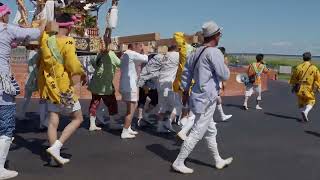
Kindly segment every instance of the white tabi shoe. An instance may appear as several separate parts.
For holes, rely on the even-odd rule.
[[[98,127],[95,125],[91,126],[90,125],[89,131],[99,131],[103,129],[99,127]]]
[[[177,138],[178,137],[183,141],[185,141],[187,138],[187,134],[182,131],[181,131],[177,134]]]
[[[222,169],[227,166],[231,164],[233,160],[233,158],[231,157],[226,159],[224,159],[226,160],[222,159],[217,162],[216,163],[215,167],[220,170],[221,169]]]
[[[60,151],[54,148],[55,147],[51,147],[46,150],[48,154],[50,154],[55,161],[61,165],[64,165],[70,162],[70,160],[62,157],[60,155]]]
[[[139,133],[138,132],[131,129],[131,127],[130,125],[129,129],[128,129],[130,134],[134,135],[138,135]]]
[[[8,170],[4,168],[0,168],[0,180],[10,179],[15,177],[18,176],[18,172],[10,170]]]
[[[179,164],[175,162],[172,164],[172,167],[174,170],[183,174],[191,174],[195,171],[192,169],[187,167],[182,163],[183,164]]]
[[[131,134],[130,133],[128,129],[124,128],[123,129],[121,135],[121,139],[132,139],[136,137],[135,135]]]
[[[225,115],[222,117],[222,121],[226,121],[232,117],[232,115]]]
[[[100,131],[102,128],[96,126],[96,117],[94,116],[90,116],[90,124],[89,131]]]
[[[244,108],[242,109],[247,110],[249,109],[246,102],[245,104],[244,102],[243,107]]]
[[[307,112],[306,114],[303,110],[301,113],[303,120],[303,121],[308,122],[309,122],[309,120],[307,114]]]
[[[10,170],[5,169],[4,167],[6,160],[13,138],[12,138],[5,136],[0,136],[0,180],[8,179],[16,177],[18,174],[18,172]]]
[[[260,105],[256,105],[256,109],[258,110],[262,110],[262,107]]]

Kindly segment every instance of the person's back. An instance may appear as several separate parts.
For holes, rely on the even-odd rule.
[[[163,55],[161,54],[152,54],[147,58],[149,58],[148,62],[142,66],[142,70],[141,70],[138,82],[138,87],[143,88],[141,87],[146,86],[151,89],[156,89],[161,66],[161,60],[163,59]]]
[[[224,63],[224,57],[220,50],[217,48],[222,34],[222,28],[218,26],[215,22],[211,21],[206,23],[202,27],[202,33],[204,38],[204,42],[203,46],[198,48],[188,59],[183,72],[181,80],[181,89],[183,89],[183,103],[186,104],[188,99],[192,111],[195,115],[194,124],[188,136],[181,147],[179,154],[173,163],[172,168],[176,171],[186,174],[193,173],[193,169],[186,167],[184,163],[186,159],[199,141],[203,138],[207,141],[208,147],[210,151],[210,155],[214,158],[216,169],[222,169],[226,166],[232,164],[233,158],[222,159],[219,154],[216,137],[217,133],[216,124],[213,119],[216,106],[216,99],[218,95],[219,81],[224,81],[228,79],[230,75],[230,72],[228,68]],[[192,80],[195,81],[190,98],[188,98]]]
[[[126,50],[128,51],[125,51],[121,58],[121,63],[120,67],[121,71],[120,82],[120,89],[127,92],[131,91],[131,87],[135,87],[136,80],[137,78],[137,74],[135,64],[131,57],[132,55],[130,54],[134,53],[134,52],[130,50]],[[130,88],[127,88],[128,87]]]
[[[264,55],[262,54],[257,54],[256,57],[256,62],[249,65],[247,72],[247,74],[249,78],[249,83],[246,84],[245,98],[244,101],[243,106],[244,110],[248,110],[248,101],[249,99],[254,93],[257,94],[256,105],[256,109],[258,110],[262,110],[262,106],[261,108],[260,103],[262,100],[262,86],[261,88],[262,82],[262,74],[267,74],[269,71],[265,64],[263,60],[264,59]]]
[[[50,34],[44,33],[40,42],[40,46],[41,54],[39,70],[39,84],[40,97],[46,100],[48,115],[48,139],[51,146],[46,151],[49,155],[61,165],[63,165],[70,162],[70,159],[63,158],[60,153],[60,151],[63,145],[80,126],[83,121],[83,118],[81,109],[81,105],[75,94],[74,88],[73,86],[78,83],[77,80],[82,81],[83,86],[86,82],[86,76],[81,64],[76,54],[75,42],[74,39],[68,36],[70,33],[74,24],[74,20],[71,14],[63,13],[56,16],[56,22],[52,22],[52,27],[57,27],[49,30]],[[59,114],[64,113],[70,115],[71,119],[70,123],[66,126],[59,137],[57,135],[59,121]],[[78,79],[79,76],[81,80]]]
[[[318,84],[319,76],[319,69],[309,61],[307,61],[298,65],[295,70],[290,81],[290,84],[296,84],[294,83],[302,82],[302,84],[300,85],[307,87],[311,89],[313,89],[316,87],[320,87],[320,84]]]
[[[301,107],[301,113],[304,121],[308,122],[309,121],[308,116],[309,111],[312,109],[316,102],[315,90],[320,90],[320,73],[317,67],[310,62],[312,58],[311,52],[307,52],[303,54],[303,58],[304,62],[296,67],[296,68],[293,73],[289,82],[292,86],[292,92],[297,94],[298,101],[298,105],[300,109]]]
[[[212,102],[215,100],[218,95],[219,85],[219,81],[224,81],[228,79],[230,75],[230,71],[229,70],[224,63],[224,56],[218,48],[214,47],[209,47],[207,48],[203,46],[198,48],[195,52],[191,54],[189,58],[185,68],[191,72],[193,72],[193,76],[190,78],[194,79],[195,83],[192,88],[191,99],[195,99],[194,102],[196,104],[192,104],[193,108],[195,108],[202,112],[205,110],[201,108],[204,104],[202,100],[198,101],[197,99],[206,99]],[[181,81],[186,82],[187,77],[184,73]],[[195,61],[199,58],[197,62]]]
[[[159,87],[166,86],[171,89],[172,89],[172,86],[173,82],[175,79],[179,63],[179,53],[174,51],[166,53],[161,62],[162,63],[159,76]]]
[[[91,81],[89,85],[89,90],[95,94],[108,95],[112,94],[114,90],[113,85],[113,79],[117,68],[119,68],[121,63],[120,60],[113,51],[109,51],[99,54],[96,59],[96,60],[93,64],[94,69],[95,69],[92,80]]]
[[[127,111],[121,137],[123,139],[131,138],[135,138],[138,133],[131,129],[132,118],[136,108],[136,104],[138,100],[138,96],[139,90],[137,83],[138,83],[137,75],[136,66],[137,65],[148,62],[148,56],[144,55],[143,44],[134,44],[136,45],[129,44],[128,49],[121,58],[121,63],[120,70],[121,68],[120,85],[120,91],[122,100],[126,102],[127,107]]]
[[[75,53],[76,52],[75,47],[75,42],[73,38],[65,36],[66,37],[56,37],[55,41],[58,49],[57,49],[63,59],[63,63],[57,61],[61,60],[56,59],[49,48],[47,44],[50,37],[48,34],[44,33],[41,42],[41,49],[42,57],[39,64],[39,83],[38,81],[40,93],[41,98],[48,99],[53,103],[57,103],[60,104],[60,92],[64,93],[68,91],[73,92],[72,81],[72,76],[77,75],[83,75],[84,73],[82,66]],[[57,83],[59,93],[56,87],[50,86],[49,82],[54,80],[55,78]],[[77,97],[74,97],[74,100],[77,101]]]
[[[255,63],[250,64],[248,70],[247,74],[248,74],[249,78],[251,76],[253,76],[255,80],[253,84],[256,85],[260,85],[262,82],[261,77],[263,73],[267,73],[267,69],[265,65],[263,63],[257,62],[253,62]]]
[[[149,60],[147,55],[143,55],[135,51],[133,51],[133,47],[132,47],[125,51],[121,58],[121,63],[120,67],[121,71],[120,82],[120,91],[125,92],[137,92],[137,83],[138,77],[136,68],[136,64],[145,63]]]
[[[173,83],[175,79],[177,71],[179,64],[179,55],[177,47],[173,45],[168,48],[168,52],[164,55],[161,61],[161,66],[158,81],[158,86],[157,91],[158,89],[159,107],[157,132],[162,133],[170,131],[174,133],[174,129],[172,127],[172,123],[176,118],[176,116],[181,114],[182,110],[182,103],[181,96],[177,93],[173,91]],[[169,119],[165,120],[165,112],[171,112]]]

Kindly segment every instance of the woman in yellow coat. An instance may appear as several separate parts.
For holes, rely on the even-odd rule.
[[[309,121],[308,116],[309,111],[312,109],[315,104],[316,100],[315,94],[314,91],[320,89],[320,74],[318,68],[310,62],[312,57],[310,52],[305,52],[303,56],[304,63],[298,65],[292,75],[289,83],[293,86],[293,92],[297,94],[299,108],[301,108],[301,113],[304,121],[308,122]]]
[[[72,17],[67,14],[63,14],[56,18],[59,28],[57,35],[50,33],[51,34],[44,33],[41,39],[40,45],[41,57],[39,64],[38,84],[39,86],[40,97],[47,100],[49,117],[48,136],[51,147],[46,150],[58,163],[62,165],[71,161],[60,156],[60,150],[66,141],[80,126],[83,120],[80,103],[74,93],[73,80],[76,76],[81,76],[81,79],[84,83],[86,78],[83,68],[76,55],[75,43],[74,39],[68,36],[74,23]],[[72,120],[70,124],[64,129],[59,139],[57,135],[57,130],[59,122],[59,114],[63,112],[71,114]]]

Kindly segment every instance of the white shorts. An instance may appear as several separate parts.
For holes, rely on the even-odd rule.
[[[182,99],[180,95],[180,94],[177,93],[170,90],[169,91],[159,90],[158,95],[159,113],[171,112],[175,112],[178,116],[179,115],[181,114],[183,105],[182,104]]]
[[[138,94],[138,92],[121,92],[122,100],[125,101],[133,102],[137,102],[139,97]]]
[[[248,97],[252,96],[253,92],[254,93],[258,94],[257,100],[261,100],[261,85],[250,85],[246,86],[246,89],[245,96]]]
[[[67,107],[61,104],[54,104],[50,102],[47,102],[48,107],[48,111],[51,112],[60,113],[69,114],[79,110],[81,110],[81,106],[79,101],[77,101],[73,106]]]

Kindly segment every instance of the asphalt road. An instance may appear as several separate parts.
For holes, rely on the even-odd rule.
[[[307,124],[299,122],[300,114],[296,105],[296,98],[290,93],[288,84],[281,82],[270,82],[270,90],[263,94],[263,105],[264,110],[260,111],[253,109],[246,111],[241,110],[243,97],[223,97],[225,113],[233,114],[233,118],[227,123],[218,123],[218,143],[222,157],[234,156],[234,161],[232,165],[223,170],[216,170],[213,165],[213,160],[209,153],[205,143],[201,141],[196,147],[187,161],[187,165],[196,171],[191,175],[184,175],[173,172],[170,167],[179,151],[179,145],[173,135],[159,135],[154,133],[155,127],[150,126],[141,130],[137,138],[133,140],[120,140],[120,131],[111,131],[106,127],[102,132],[87,132],[88,118],[85,114],[86,123],[76,133],[64,146],[63,155],[71,158],[71,162],[62,168],[49,166],[47,162],[48,158],[45,152],[47,147],[46,134],[36,130],[39,118],[36,113],[28,113],[28,120],[18,122],[17,133],[8,160],[8,166],[20,173],[17,179],[22,180],[41,180],[45,179],[76,180],[100,180],[104,179],[113,180],[170,180],[209,179],[230,180],[234,179],[249,180],[320,180],[320,174],[320,111],[317,105],[310,114],[311,122]],[[29,110],[35,112],[38,107],[37,101],[33,101]],[[88,106],[88,101],[83,101],[82,105],[85,113]],[[68,118],[64,117],[61,129],[68,122]],[[254,108],[254,98],[250,103]],[[121,112],[125,110],[120,103]],[[150,117],[151,122],[156,117]]]

